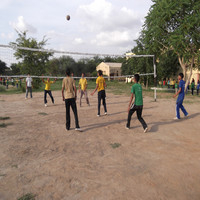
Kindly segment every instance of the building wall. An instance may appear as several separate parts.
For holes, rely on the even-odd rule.
[[[98,70],[102,70],[103,71],[103,75],[109,76],[114,74],[114,76],[121,76],[121,67],[114,67],[110,66],[107,64],[103,62],[99,64],[96,68],[97,72]]]

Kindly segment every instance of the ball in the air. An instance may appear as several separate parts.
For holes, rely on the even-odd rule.
[[[70,15],[67,15],[66,18],[68,20],[70,20]]]

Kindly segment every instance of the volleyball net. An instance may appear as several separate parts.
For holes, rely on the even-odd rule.
[[[62,79],[64,78],[65,70],[67,67],[71,68],[74,73],[74,79],[80,79],[80,72],[84,72],[84,63],[87,63],[89,65],[93,65],[89,71],[89,73],[86,73],[86,79],[97,79],[96,74],[92,73],[92,72],[96,71],[96,67],[98,67],[93,64],[100,64],[100,62],[115,63],[119,60],[127,60],[131,58],[152,58],[152,72],[148,73],[144,73],[134,72],[139,73],[141,77],[149,76],[153,76],[154,79],[156,79],[156,70],[155,55],[137,55],[115,54],[93,53],[74,52],[66,51],[60,51],[53,49],[38,49],[34,48],[20,47],[12,45],[4,45],[0,44],[0,61],[6,63],[8,73],[0,74],[0,78],[10,78],[8,77],[17,78],[26,78],[28,74],[18,74],[20,73],[14,74],[11,69],[13,65],[16,65],[24,61],[21,59],[17,59],[15,53],[20,50],[26,52],[30,52],[28,53],[34,55],[37,53],[45,53],[49,54],[48,63],[46,63],[47,69],[51,69],[51,71],[47,70],[49,72],[42,75],[34,75],[30,72],[31,78],[51,78]],[[115,73],[111,74],[107,74],[103,73],[107,76],[103,77],[109,80],[115,79],[113,80],[123,80],[132,78],[135,76],[132,74],[120,74],[122,73],[117,74]],[[154,98],[156,101],[156,88],[154,91]],[[73,68],[77,70],[74,72]],[[79,76],[76,76],[77,73]]]

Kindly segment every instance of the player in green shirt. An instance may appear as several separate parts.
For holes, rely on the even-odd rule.
[[[130,125],[131,117],[136,110],[138,119],[142,125],[144,129],[144,133],[146,133],[148,130],[147,124],[146,123],[142,117],[143,103],[142,88],[140,84],[138,83],[140,78],[139,74],[135,74],[134,76],[134,80],[135,84],[132,86],[131,93],[132,93],[129,104],[128,109],[128,118],[127,122],[126,129],[130,129]],[[133,95],[135,95],[135,99],[133,104]]]

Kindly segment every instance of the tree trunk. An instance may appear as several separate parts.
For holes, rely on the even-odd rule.
[[[189,74],[189,75],[186,82],[185,87],[185,92],[188,85],[192,75],[193,66],[194,64],[194,57],[193,55],[192,60],[190,65]]]

